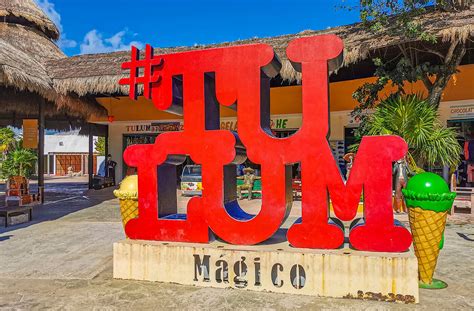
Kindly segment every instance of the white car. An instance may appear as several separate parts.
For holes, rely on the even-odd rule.
[[[184,167],[181,177],[181,185],[182,195],[185,196],[190,195],[188,196],[202,195],[202,180],[201,165],[188,165]]]

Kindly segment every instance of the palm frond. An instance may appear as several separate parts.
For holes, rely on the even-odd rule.
[[[410,151],[415,161],[419,166],[428,165],[432,166],[437,165],[447,165],[454,167],[458,165],[461,149],[456,139],[456,133],[454,129],[443,126],[439,121],[437,109],[419,95],[410,94],[388,97],[377,106],[374,114],[367,118],[365,122],[362,126],[364,135],[397,135],[403,138],[407,142]],[[353,150],[358,146],[354,146]]]

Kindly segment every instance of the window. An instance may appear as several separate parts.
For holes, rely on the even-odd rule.
[[[201,166],[186,166],[183,175],[190,176],[201,176]]]

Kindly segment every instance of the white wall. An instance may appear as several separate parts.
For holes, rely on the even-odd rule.
[[[63,134],[45,135],[45,141],[44,154],[55,153],[89,153],[89,140],[88,136],[84,136],[73,133],[71,134]],[[97,137],[94,137],[94,146],[97,139]]]
[[[116,177],[118,183],[122,178],[122,168],[123,158],[122,154],[123,144],[123,134],[126,133],[126,123],[118,122],[114,122],[109,125],[109,153],[114,161],[117,162],[116,171]]]
[[[100,167],[105,160],[106,157],[104,156],[97,156],[97,165],[95,174],[99,174],[99,171]],[[105,166],[105,163],[104,164]]]

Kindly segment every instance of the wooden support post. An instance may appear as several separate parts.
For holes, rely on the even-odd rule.
[[[109,154],[109,126],[106,126],[105,139],[104,137],[105,141],[105,147],[104,149],[106,159],[108,154]]]
[[[45,102],[42,98],[39,103],[38,116],[38,155],[38,193],[40,197],[40,203],[43,204],[44,202],[44,162],[44,152],[45,130],[45,119],[44,108]]]
[[[46,156],[46,171],[48,176],[50,176],[50,157],[48,153]]]
[[[474,192],[472,192],[470,197],[471,201],[471,208],[470,210],[471,214],[474,214]]]
[[[89,185],[89,189],[92,189],[93,187],[93,157],[94,145],[92,128],[92,124],[89,124],[89,134],[89,145],[88,164],[88,169]]]

